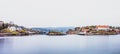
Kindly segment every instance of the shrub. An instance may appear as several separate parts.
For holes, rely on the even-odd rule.
[[[10,33],[14,34],[12,35],[17,35],[21,33],[14,31]]]

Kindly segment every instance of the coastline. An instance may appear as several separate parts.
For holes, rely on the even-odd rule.
[[[107,37],[112,36],[116,36],[120,35],[120,34],[114,35],[79,35],[75,34],[71,35],[44,35],[36,34],[32,34],[30,35],[12,35],[6,36],[8,35],[2,36],[0,36],[0,38],[13,37],[25,37],[36,36],[36,35],[39,36],[46,36],[55,37],[59,37],[72,36],[89,36],[87,37],[94,36],[102,36],[100,37],[109,36]]]
[[[94,25],[88,26],[76,27],[72,28],[74,27],[67,27],[59,28],[58,26],[57,30],[55,27],[51,28],[32,28],[34,29],[30,28],[27,28],[23,26],[20,26],[16,24],[9,22],[11,23],[4,23],[4,21],[0,21],[0,37],[9,36],[23,36],[34,35],[38,34],[39,35],[44,35],[53,36],[57,36],[72,35],[72,34],[79,35],[85,35],[83,36],[88,35],[116,35],[120,34],[120,27],[119,26],[117,27],[106,25]]]
[[[28,33],[30,34],[26,33],[22,33],[18,34],[6,33],[0,33],[0,37],[9,36],[24,36],[35,35],[40,35],[37,33]]]

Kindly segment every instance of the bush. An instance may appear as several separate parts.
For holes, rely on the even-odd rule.
[[[17,32],[22,33],[26,33],[26,31],[24,30],[20,30]]]
[[[17,35],[21,33],[14,31],[10,33],[14,34],[12,35]]]

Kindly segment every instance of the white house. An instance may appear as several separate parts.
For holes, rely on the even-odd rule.
[[[16,31],[18,29],[14,26],[11,26],[7,28],[12,31]]]
[[[22,30],[22,28],[21,27],[17,27],[16,30]]]
[[[21,30],[23,29],[20,27],[13,26],[9,26],[8,29],[12,31]]]
[[[22,28],[20,27],[11,26],[7,28],[10,30],[13,31],[19,30],[22,30]]]

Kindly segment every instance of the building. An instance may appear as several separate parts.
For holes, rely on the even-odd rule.
[[[118,33],[119,35],[120,31],[119,29],[118,29],[114,29],[116,33]]]
[[[13,26],[9,26],[8,29],[12,31],[22,30],[22,28],[20,27]]]
[[[80,27],[76,27],[75,30],[76,31],[80,31],[81,30]]]
[[[82,29],[80,33],[78,34],[85,34],[89,33],[89,29]]]
[[[99,25],[95,27],[97,28],[95,29],[100,30],[109,30],[111,28],[107,25]]]
[[[22,27],[17,27],[16,30],[23,30]]]
[[[88,32],[90,30],[88,29],[83,29],[80,31],[84,32]]]
[[[16,31],[18,29],[14,26],[9,26],[8,29],[12,31]]]

